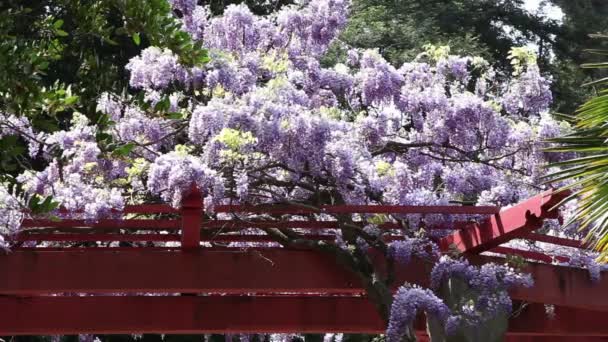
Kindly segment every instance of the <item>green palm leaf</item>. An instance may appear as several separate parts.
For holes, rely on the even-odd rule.
[[[550,152],[574,152],[576,157],[569,160],[553,163],[551,167],[559,168],[559,170],[545,176],[548,182],[558,182],[567,181],[568,185],[562,187],[560,191],[572,190],[572,195],[565,200],[577,198],[579,202],[579,206],[574,216],[567,224],[577,223],[581,230],[589,232],[586,239],[588,243],[601,252],[600,260],[608,261],[608,76],[585,84],[587,86],[600,87],[596,96],[590,99],[578,109],[575,116],[567,118],[574,124],[574,132],[561,137],[549,140],[554,146],[545,151]],[[608,62],[583,64],[583,68],[593,68],[608,69]],[[608,55],[608,51],[595,49],[587,51],[599,55]],[[607,35],[597,35],[597,38],[608,39]]]

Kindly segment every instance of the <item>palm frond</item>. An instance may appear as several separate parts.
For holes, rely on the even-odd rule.
[[[571,134],[548,140],[553,146],[544,150],[547,152],[574,153],[576,157],[551,164],[550,167],[559,169],[544,176],[548,183],[567,182],[558,190],[563,191],[571,191],[571,195],[563,201],[578,198],[578,207],[575,214],[567,224],[577,223],[581,231],[588,231],[586,241],[601,252],[599,260],[608,261],[608,77],[584,84],[588,86],[596,86],[605,87],[579,108],[574,117],[567,117],[575,129]],[[608,69],[608,62],[582,64],[582,68],[595,68]],[[608,50],[594,49],[587,51],[599,55],[608,55]],[[608,35],[598,34],[595,38],[608,39]]]

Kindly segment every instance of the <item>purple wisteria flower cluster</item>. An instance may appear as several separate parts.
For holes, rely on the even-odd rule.
[[[510,267],[492,264],[486,264],[478,267],[471,265],[465,260],[454,259],[443,255],[435,265],[431,273],[431,289],[424,289],[407,285],[400,287],[395,295],[391,310],[391,315],[387,333],[387,341],[401,341],[407,330],[412,324],[418,313],[425,312],[427,316],[440,323],[448,336],[457,334],[460,329],[466,328],[481,329],[483,323],[493,320],[498,316],[510,314],[512,304],[507,292],[511,288],[517,286],[530,287],[534,284],[530,276],[516,271]],[[448,302],[440,298],[449,298]]]
[[[386,336],[387,342],[399,342],[410,328],[419,311],[423,311],[430,317],[443,321],[447,321],[450,315],[450,311],[446,304],[430,290],[417,287],[404,286],[399,288],[395,295],[391,310],[391,318],[387,329]]]

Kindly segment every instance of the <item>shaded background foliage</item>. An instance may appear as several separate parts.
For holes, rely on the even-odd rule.
[[[544,0],[545,4],[559,7],[564,15],[562,21],[552,20],[537,14],[532,14],[524,9],[524,0],[380,0],[359,0],[355,3],[350,23],[343,35],[343,40],[350,45],[363,48],[378,48],[387,59],[398,65],[422,52],[424,44],[449,45],[453,53],[463,55],[479,55],[493,62],[504,72],[510,72],[511,66],[507,57],[511,48],[532,43],[538,47],[539,63],[543,71],[554,76],[553,90],[556,98],[554,109],[560,112],[571,113],[589,95],[589,91],[579,88],[581,84],[597,75],[597,71],[584,71],[579,69],[578,64],[597,58],[584,52],[584,49],[596,46],[588,34],[605,31],[607,24],[608,2],[593,0],[570,1],[564,0]]]
[[[118,93],[127,92],[128,76],[125,66],[129,60],[150,45],[170,48],[187,64],[203,63],[206,59],[206,51],[191,40],[178,23],[170,14],[171,9],[166,0],[25,0],[10,0],[0,3],[0,112],[28,117],[36,128],[50,133],[66,126],[74,111],[85,113],[93,122],[97,121],[96,104],[100,94],[107,91]],[[27,157],[25,143],[5,136],[0,142],[4,153],[0,154],[0,177],[5,180],[25,169],[39,169],[41,162]]]

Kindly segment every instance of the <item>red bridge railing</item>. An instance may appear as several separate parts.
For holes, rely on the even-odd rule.
[[[554,207],[565,195],[548,192],[508,208],[459,206],[327,206],[316,209],[297,206],[215,206],[214,213],[231,214],[216,220],[205,214],[200,194],[194,193],[184,199],[182,208],[176,209],[166,205],[152,204],[128,206],[113,219],[104,219],[93,222],[69,219],[59,221],[32,219],[23,221],[23,230],[11,240],[13,252],[0,256],[0,276],[0,294],[0,334],[139,333],[333,332],[380,333],[385,327],[364,295],[365,291],[354,276],[338,265],[332,257],[311,251],[276,248],[276,244],[247,249],[224,248],[232,243],[251,242],[258,243],[273,242],[272,238],[261,231],[241,232],[251,228],[295,228],[308,239],[332,241],[337,237],[331,230],[339,227],[336,221],[315,221],[314,214],[391,214],[394,218],[412,214],[430,215],[440,214],[455,218],[445,224],[440,223],[427,229],[449,229],[446,236],[438,240],[443,250],[459,250],[474,263],[504,262],[500,255],[520,255],[529,260],[539,260],[547,263],[529,263],[525,269],[535,277],[536,287],[513,290],[512,297],[518,301],[535,303],[513,320],[510,329],[511,336],[608,336],[608,327],[597,320],[608,311],[608,280],[593,284],[585,270],[548,264],[567,259],[505,246],[511,239],[525,239],[572,248],[585,248],[582,242],[536,233],[544,219],[559,217]],[[428,265],[415,261],[397,272],[398,283],[408,282],[428,286]],[[564,314],[549,324],[537,308],[543,303],[556,305],[556,312]],[[396,219],[379,225],[381,229],[397,230],[405,228]],[[243,220],[238,216],[243,213],[260,214],[253,219]],[[172,242],[174,247],[155,247],[154,242]],[[580,323],[572,327],[568,319],[576,316]],[[387,239],[399,239],[402,234],[392,234]],[[198,296],[179,296],[180,293],[202,294]],[[479,255],[484,252],[493,252],[494,256]],[[85,297],[64,294],[85,293]],[[287,220],[280,220],[280,215],[289,215]],[[73,242],[72,247],[64,247],[65,242]],[[478,219],[466,221],[472,214]]]
[[[350,205],[323,206],[317,209],[294,205],[251,206],[247,205],[219,205],[214,208],[214,213],[234,214],[232,219],[216,219],[206,218],[200,193],[194,192],[184,199],[182,207],[178,209],[162,204],[149,204],[126,206],[122,212],[116,214],[124,217],[120,219],[103,219],[92,222],[84,220],[65,219],[61,220],[28,219],[23,222],[21,232],[11,239],[16,249],[30,249],[33,242],[70,242],[75,243],[98,242],[102,243],[121,242],[135,242],[144,248],[156,242],[175,242],[175,248],[187,250],[210,247],[200,242],[228,244],[232,242],[274,242],[272,238],[262,232],[239,234],[240,230],[252,228],[297,228],[308,238],[316,240],[335,240],[335,235],[325,230],[338,229],[337,221],[321,221],[310,219],[310,214],[388,214],[402,216],[413,214],[429,215],[440,214],[452,218],[450,222],[437,223],[424,229],[453,230],[452,234],[438,241],[444,251],[453,248],[468,254],[476,254],[486,251],[508,254],[518,254],[528,258],[545,261],[552,257],[535,252],[530,252],[499,246],[515,238],[520,238],[567,247],[586,248],[581,241],[534,233],[543,223],[544,219],[558,217],[557,210],[550,210],[564,198],[565,194],[544,193],[507,209],[491,206],[426,206]],[[379,225],[380,229],[397,230],[405,228],[398,222],[393,220]],[[275,219],[267,217],[243,220],[237,216],[244,213],[274,215]],[[140,215],[157,216],[151,219],[123,218],[127,215]],[[476,221],[454,220],[465,215],[478,217]],[[292,214],[290,220],[277,220],[276,215]],[[387,241],[399,239],[399,235],[387,235]],[[57,249],[61,247],[46,247]]]

